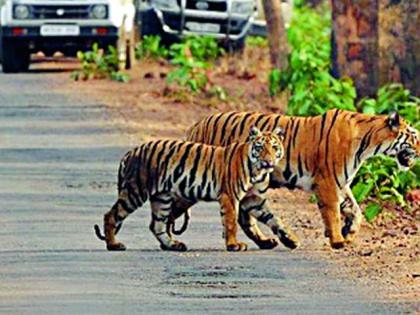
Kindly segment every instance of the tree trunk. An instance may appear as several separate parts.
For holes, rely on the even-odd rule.
[[[378,44],[379,40],[378,35],[378,0],[332,0],[333,18],[332,49],[333,75],[337,77],[349,76],[353,79],[358,93],[358,98],[375,96],[378,86]]]
[[[267,25],[268,36],[270,51],[270,59],[273,66],[274,67],[280,70],[285,70],[288,65],[288,45],[283,17],[282,14],[281,1],[277,0],[263,0],[263,7]]]
[[[379,83],[382,85],[393,82],[398,82],[403,83],[405,87],[409,89],[418,96],[420,96],[420,0],[379,0],[379,53],[380,57],[379,62]]]
[[[358,93],[358,97],[374,96],[378,87],[390,83],[401,83],[415,95],[420,96],[420,0],[332,0],[333,8],[333,23],[332,46],[333,72],[334,76],[349,76],[354,80]]]

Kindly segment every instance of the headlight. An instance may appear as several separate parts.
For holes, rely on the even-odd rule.
[[[179,8],[179,6],[177,0],[151,0],[151,4],[157,8],[160,9],[174,10],[178,10]]]
[[[238,2],[240,1],[236,1],[232,3],[232,13],[243,14],[251,14],[255,9],[255,2],[253,1],[244,1]]]
[[[92,18],[99,19],[105,19],[107,16],[107,7],[104,5],[95,5],[91,7],[90,15]]]
[[[26,19],[30,17],[30,12],[31,14],[29,7],[25,5],[18,5],[14,7],[14,17],[17,19]]]

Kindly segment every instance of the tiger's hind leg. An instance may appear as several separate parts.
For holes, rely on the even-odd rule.
[[[340,209],[344,217],[344,225],[342,229],[342,234],[346,241],[347,242],[352,242],[355,236],[359,232],[362,221],[363,216],[360,207],[354,197],[350,187],[346,186],[342,191],[344,199],[340,205]]]
[[[248,196],[241,200],[240,205],[238,222],[245,234],[261,249],[271,249],[275,248],[278,244],[277,240],[273,238],[266,236],[259,228],[256,221],[257,221],[255,217],[250,215],[249,210],[262,202],[257,196]]]
[[[172,206],[172,197],[168,194],[160,194],[154,196],[150,198],[151,202],[152,214],[152,220],[149,228],[159,242],[161,249],[165,250],[180,251],[186,251],[187,249],[185,244],[172,238],[169,228],[170,227],[169,223]]]
[[[119,197],[117,201],[113,206],[109,212],[104,215],[104,228],[106,245],[108,250],[114,251],[118,251],[125,250],[126,246],[122,243],[117,241],[115,237],[121,227],[122,223],[126,219],[128,215],[135,211],[142,203],[134,193],[130,194],[127,189],[122,189],[119,194]]]
[[[314,190],[317,196],[318,200],[318,206],[322,216],[324,222],[325,228],[325,235],[329,237],[331,247],[335,249],[339,249],[344,247],[345,241],[342,235],[341,230],[341,223],[339,195],[339,190],[335,183],[333,179],[328,178],[320,175],[315,178]]]
[[[240,210],[238,220],[239,224],[246,235],[261,249],[271,249],[275,248],[278,244],[277,240],[273,238],[266,237],[259,228],[257,224],[257,220],[246,211]]]
[[[248,219],[256,218],[260,222],[268,226],[286,247],[293,249],[297,248],[300,244],[299,240],[289,227],[285,225],[278,215],[271,210],[269,201],[265,197],[265,195],[259,195],[255,194],[244,198],[241,202],[240,215],[240,219],[245,221],[245,225],[242,222],[241,226],[248,237],[249,237],[262,249],[269,249],[274,248],[278,244],[276,240],[267,237],[259,230],[257,225]]]

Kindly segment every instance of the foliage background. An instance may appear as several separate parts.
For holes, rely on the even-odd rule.
[[[331,74],[331,49],[330,45],[331,27],[331,10],[326,4],[315,10],[305,6],[301,1],[297,1],[291,25],[288,31],[288,39],[292,49],[289,56],[289,69],[282,73],[274,69],[269,76],[269,91],[273,95],[285,90],[290,90],[291,94],[287,110],[287,115],[308,116],[321,114],[332,108],[336,108],[372,114],[386,114],[396,111],[409,122],[419,130],[420,124],[420,100],[411,95],[409,91],[399,84],[391,84],[383,87],[378,90],[376,99],[363,99],[356,103],[356,91],[351,78],[334,78]],[[410,171],[400,171],[395,160],[382,156],[377,156],[363,164],[352,184],[352,190],[358,202],[368,201],[365,213],[366,218],[370,221],[382,210],[382,206],[388,202],[411,210],[413,205],[408,202],[406,196],[411,190],[420,188],[420,165],[419,161]]]

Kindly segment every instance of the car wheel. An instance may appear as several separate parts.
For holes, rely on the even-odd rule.
[[[141,37],[147,36],[156,35],[162,36],[163,32],[162,27],[157,17],[155,12],[152,10],[146,10],[148,11],[143,11],[141,14],[141,19],[140,33]]]
[[[2,67],[4,73],[13,73],[24,72],[29,69],[30,59],[29,47],[25,44],[18,43],[11,41],[13,40],[3,38],[2,47]]]

